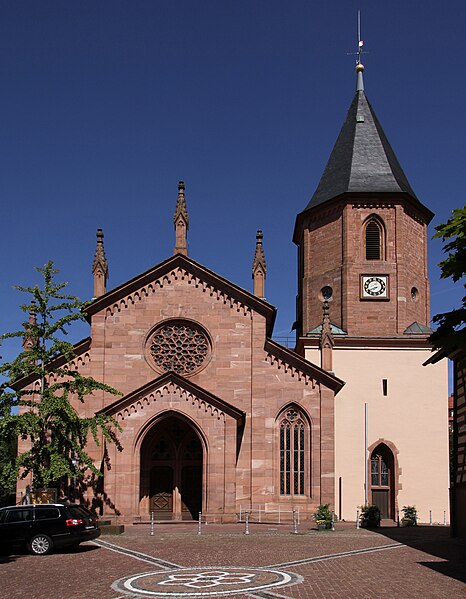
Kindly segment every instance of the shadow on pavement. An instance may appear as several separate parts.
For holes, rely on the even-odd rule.
[[[439,573],[462,582],[466,584],[466,539],[450,538],[450,527],[428,526],[421,525],[414,527],[382,527],[370,530],[396,541],[445,561],[419,561],[418,563]]]
[[[0,565],[14,562],[17,559],[18,555],[14,554],[12,554],[10,555],[4,552],[2,553],[0,553]]]
[[[0,553],[0,565],[10,563],[16,561],[21,558],[32,555],[24,548],[20,548],[16,547],[11,553],[5,550]],[[88,544],[90,545],[82,545],[64,548],[53,551],[53,555],[68,554],[79,554],[88,553],[101,548],[97,546]],[[40,560],[42,556],[34,556]]]

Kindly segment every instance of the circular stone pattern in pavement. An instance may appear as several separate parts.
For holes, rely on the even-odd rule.
[[[147,597],[159,598],[182,597],[190,598],[201,597],[213,597],[219,595],[232,595],[285,586],[302,582],[302,578],[294,574],[260,568],[224,567],[196,567],[146,573],[135,575],[118,580],[112,585],[114,589],[125,593]]]

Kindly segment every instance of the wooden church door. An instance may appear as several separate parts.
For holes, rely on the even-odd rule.
[[[156,520],[171,519],[177,520],[186,519],[197,519],[199,513],[202,509],[202,463],[203,455],[202,446],[197,433],[185,422],[173,416],[162,421],[156,428],[151,436],[153,440],[150,456],[149,496],[149,511],[155,513]]]
[[[393,474],[394,464],[393,455],[389,448],[384,444],[379,444],[371,454],[370,467],[371,495],[371,503],[380,509],[382,519],[394,519],[394,487]]]

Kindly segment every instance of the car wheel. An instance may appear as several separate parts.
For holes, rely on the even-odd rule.
[[[45,555],[51,552],[53,547],[53,543],[51,539],[47,535],[41,534],[37,534],[30,539],[29,545],[29,549],[32,554],[37,555]]]

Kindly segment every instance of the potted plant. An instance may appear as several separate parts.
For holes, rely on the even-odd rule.
[[[360,507],[360,523],[362,527],[371,528],[380,527],[381,514],[380,509],[375,505],[367,504]]]
[[[403,512],[402,523],[403,526],[416,526],[418,517],[417,510],[416,506],[403,506],[402,511]]]
[[[330,529],[332,525],[332,513],[329,504],[320,504],[317,509],[317,510],[313,515],[314,520],[315,520],[318,530]]]

